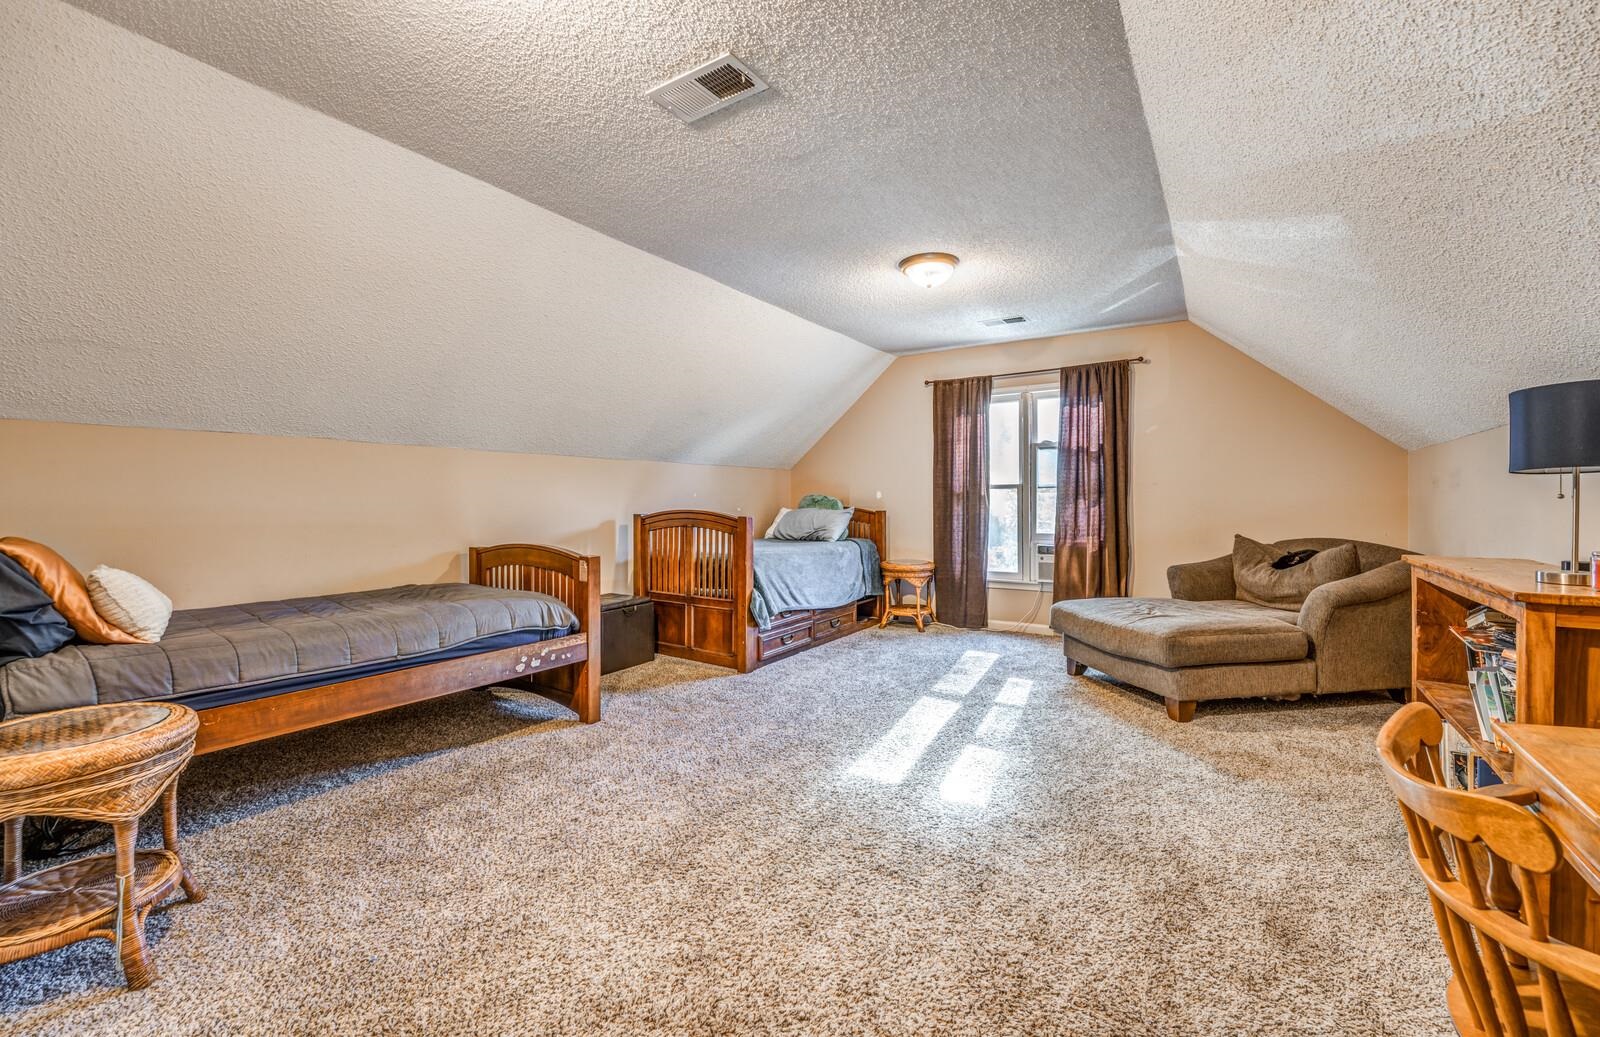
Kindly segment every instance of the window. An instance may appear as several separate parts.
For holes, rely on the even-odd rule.
[[[1038,387],[997,390],[991,398],[989,416],[989,527],[987,541],[989,578],[1003,582],[1049,582],[1053,572],[1056,505],[1057,443],[1060,425],[1060,399],[1057,387]]]

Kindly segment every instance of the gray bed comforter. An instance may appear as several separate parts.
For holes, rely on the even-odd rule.
[[[560,600],[545,595],[466,584],[419,585],[175,612],[161,642],[143,645],[70,645],[40,658],[19,660],[0,667],[0,692],[5,716],[100,703],[179,697],[198,692],[271,684],[302,676],[314,685],[316,675],[363,667],[374,668],[452,649],[483,638],[535,630],[556,636],[576,630],[578,619]]]
[[[753,590],[750,613],[762,630],[770,626],[775,615],[791,610],[830,608],[882,593],[879,552],[874,542],[864,539],[849,539],[832,542],[771,540],[762,538],[753,543]]]

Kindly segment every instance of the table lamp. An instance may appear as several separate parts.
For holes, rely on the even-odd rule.
[[[1580,572],[1580,478],[1583,471],[1600,471],[1600,379],[1551,384],[1514,391],[1509,395],[1510,473],[1572,473],[1572,534],[1570,570],[1539,570],[1537,576],[1538,582],[1569,585],[1589,583],[1589,577]]]

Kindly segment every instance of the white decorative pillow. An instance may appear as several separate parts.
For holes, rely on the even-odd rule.
[[[780,507],[780,510],[773,523],[766,532],[764,536],[768,539],[772,539],[779,526],[783,518],[791,509],[784,507]]]
[[[173,610],[172,601],[149,582],[129,572],[102,565],[87,573],[86,582],[91,600],[96,610],[103,619],[130,635],[147,642],[159,641],[168,626]]]

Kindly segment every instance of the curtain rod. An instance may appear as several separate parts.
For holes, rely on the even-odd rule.
[[[1059,367],[1052,368],[1004,373],[990,376],[995,379],[1001,379],[1053,373],[1063,369]],[[1102,362],[1111,363],[1121,362],[1131,364],[1150,364],[1152,361],[1142,355],[1134,357]],[[933,380],[924,380],[924,386],[930,386],[939,381],[952,381],[961,379],[949,379]]]

